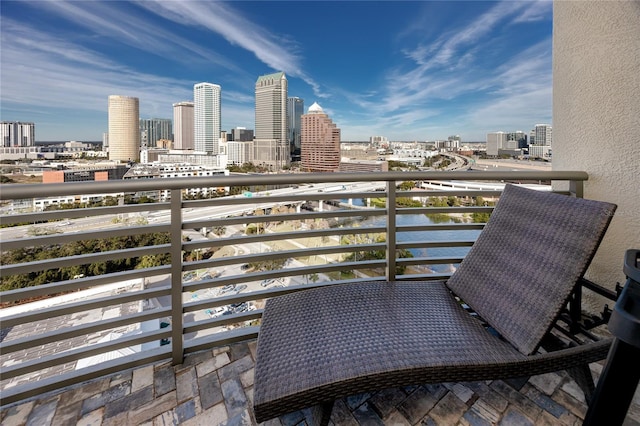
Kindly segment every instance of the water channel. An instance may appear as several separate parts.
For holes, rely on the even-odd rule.
[[[461,230],[441,230],[425,231],[397,232],[397,242],[409,242],[428,241],[438,242],[475,240],[481,232],[480,230],[472,230],[465,229]],[[456,218],[445,215],[438,215],[430,216],[423,214],[415,214],[411,215],[397,215],[397,222],[398,226],[423,226],[437,224],[453,224],[459,222],[462,218]],[[468,252],[471,247],[443,247],[441,248],[413,248],[409,250],[415,257],[464,257]],[[358,223],[363,228],[377,226],[384,226],[386,222],[386,217],[373,217],[364,219]],[[451,264],[431,265],[430,268],[435,272],[442,273],[451,272]],[[363,205],[362,200],[353,200],[355,205]]]

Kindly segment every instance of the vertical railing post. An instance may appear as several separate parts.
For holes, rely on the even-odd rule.
[[[387,181],[387,201],[386,205],[387,209],[386,256],[386,281],[395,281],[396,273],[396,186],[395,181]]]
[[[171,285],[172,331],[171,335],[172,355],[173,364],[180,364],[183,360],[183,317],[182,294],[182,207],[182,191],[179,189],[171,189],[171,196],[170,234],[171,242]]]
[[[570,186],[569,190],[572,196],[579,198],[584,198],[584,182],[581,180],[572,180],[568,182]]]
[[[571,322],[570,327],[570,331],[574,333],[578,332],[581,326],[580,322],[582,318],[582,284],[576,286],[576,288],[569,302],[569,311]],[[584,198],[584,182],[581,180],[569,180],[569,188],[570,196],[580,198]]]

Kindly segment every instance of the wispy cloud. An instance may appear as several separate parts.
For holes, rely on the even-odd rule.
[[[508,131],[521,130],[526,131],[536,122],[550,122],[552,109],[552,64],[551,39],[549,38],[528,48],[516,55],[509,61],[497,68],[497,72],[490,84],[496,88],[487,102],[475,106],[468,116],[469,124],[477,128],[483,128],[489,131],[503,130]],[[504,129],[504,123],[511,123],[522,126],[517,129]]]
[[[274,70],[283,71],[287,74],[301,79],[312,87],[315,95],[322,98],[327,97],[321,90],[320,85],[305,72],[301,64],[301,57],[297,54],[299,47],[290,39],[273,33],[246,18],[227,4],[219,2],[202,2],[188,1],[178,2],[159,0],[139,2],[138,4],[150,11],[158,14],[167,19],[184,25],[199,26],[222,36],[230,43],[250,51],[261,61]]]
[[[476,126],[484,127],[482,121],[475,121],[479,115],[465,113],[469,108],[496,113],[495,105],[505,106],[526,99],[532,103],[518,110],[523,115],[516,117],[521,120],[527,114],[532,119],[532,111],[537,107],[550,112],[551,68],[551,44],[550,39],[536,45],[519,54],[512,55],[503,62],[488,65],[484,54],[496,50],[496,31],[515,22],[536,20],[550,17],[549,2],[532,3],[515,1],[504,1],[496,4],[484,13],[469,20],[466,26],[458,26],[433,38],[418,41],[412,49],[406,48],[402,51],[409,62],[395,67],[388,72],[387,84],[378,100],[362,97],[357,98],[358,104],[371,108],[381,117],[395,117],[386,122],[398,128],[424,123],[425,116],[437,115],[436,110],[449,115],[452,126],[464,126],[464,120],[472,120]],[[511,106],[511,113],[498,114],[493,122],[503,120],[508,123],[517,110]],[[447,102],[455,100],[462,104],[457,111],[448,111]],[[475,95],[483,93],[486,104],[478,104]]]
[[[553,0],[540,0],[528,4],[526,8],[513,21],[514,25],[515,24],[526,22],[535,22],[547,19],[552,14],[553,4]]]
[[[106,113],[107,95],[122,94],[139,97],[141,101],[141,113],[152,115],[161,114],[165,117],[171,117],[171,103],[181,100],[191,99],[193,82],[159,76],[140,72],[113,61],[105,56],[68,41],[55,38],[36,29],[8,19],[3,19],[2,44],[4,58],[20,58],[20,61],[2,61],[2,100],[4,105],[35,106],[42,108],[59,108],[101,111]]]
[[[234,62],[209,48],[204,47],[158,25],[154,25],[138,13],[132,13],[124,2],[72,1],[55,0],[36,3],[38,8],[78,26],[82,27],[109,40],[113,40],[151,54],[169,58],[186,63],[198,59],[205,60],[208,64],[239,72],[243,71]]]

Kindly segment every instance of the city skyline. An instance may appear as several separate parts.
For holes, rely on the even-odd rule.
[[[446,139],[451,133],[460,134],[464,141],[483,141],[487,133],[500,130],[529,131],[536,122],[551,122],[551,61],[552,1],[392,2],[143,2],[4,2],[2,7],[1,120],[36,122],[36,140],[100,140],[107,127],[107,97],[113,93],[140,98],[140,118],[171,118],[173,103],[193,100],[193,85],[204,80],[221,86],[222,130],[238,127],[254,128],[254,82],[258,76],[282,71],[288,76],[288,96],[302,98],[308,106],[318,101],[342,130],[342,140],[365,140],[374,135],[384,135],[391,140],[423,140]]]

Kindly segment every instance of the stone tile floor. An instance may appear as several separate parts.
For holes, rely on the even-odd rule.
[[[34,426],[63,425],[144,425],[148,426],[181,425],[255,425],[252,410],[255,340],[187,355],[183,364],[175,366],[165,363],[141,367],[47,394],[3,408],[0,412],[1,426],[25,425]],[[584,398],[578,386],[563,372],[532,377],[525,383],[499,381],[429,385],[387,390],[349,397],[335,403],[331,420],[334,425],[459,425],[463,426],[504,425],[580,425],[586,412]],[[309,411],[301,411],[264,423],[269,426],[300,426],[309,424]],[[626,418],[624,426],[640,426],[640,392],[636,394]],[[597,376],[601,370],[601,364],[593,364],[592,369]]]

